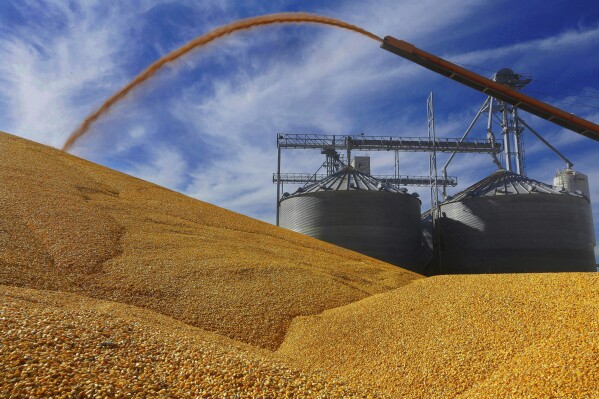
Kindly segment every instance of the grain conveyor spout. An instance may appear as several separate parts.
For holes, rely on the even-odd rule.
[[[418,48],[410,43],[386,35],[381,45],[381,48],[407,59],[442,75],[514,106],[563,127],[599,142],[599,126],[589,121],[555,107],[477,74]]]

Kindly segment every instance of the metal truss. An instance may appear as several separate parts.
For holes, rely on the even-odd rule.
[[[372,175],[372,177],[384,183],[400,186],[430,186],[434,180],[428,176],[416,176],[402,175],[398,176],[390,175]],[[277,183],[304,184],[316,182],[328,176],[325,174],[295,173],[280,173],[279,179],[277,179],[277,173],[273,173],[272,181],[276,184]],[[458,185],[457,177],[451,176],[445,178],[437,177],[437,184],[440,185],[445,184],[445,185],[454,187]]]
[[[430,152],[434,147],[437,152],[486,153],[496,154],[502,151],[501,143],[485,139],[474,139],[466,140],[458,138],[438,138],[433,141],[426,137],[409,137],[346,135],[291,134],[278,134],[277,139],[277,147],[287,149],[319,149],[342,150],[389,151]]]

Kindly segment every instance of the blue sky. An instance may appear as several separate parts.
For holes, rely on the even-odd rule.
[[[270,180],[276,165],[276,132],[300,133],[426,136],[426,96],[434,91],[437,135],[448,137],[460,137],[484,101],[484,95],[380,49],[378,43],[354,33],[317,25],[291,25],[263,27],[224,38],[166,68],[111,111],[71,150],[76,155],[203,200],[269,222],[274,222],[275,187]],[[84,117],[153,61],[207,31],[240,18],[283,11],[306,11],[339,18],[360,26],[380,36],[391,35],[487,76],[504,66],[534,76],[525,93],[599,124],[599,8],[596,1],[381,1],[130,1],[2,0],[0,10],[0,130],[59,148]],[[599,143],[522,112],[522,117],[575,163],[575,169],[589,175],[595,219],[599,219],[599,172],[595,166]],[[551,183],[554,173],[565,164],[528,133],[524,136],[528,176]],[[461,189],[496,170],[489,156],[458,156],[449,171],[459,178]],[[287,151],[284,156],[283,170],[311,172],[323,161],[318,151]],[[428,174],[426,154],[400,154],[400,174]],[[374,174],[392,173],[393,154],[371,153]],[[423,211],[428,207],[427,189],[418,189],[423,199]],[[472,137],[485,137],[484,126],[479,124]]]

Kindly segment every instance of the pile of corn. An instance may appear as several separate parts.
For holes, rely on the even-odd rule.
[[[393,291],[373,296],[352,304],[325,312],[321,315],[295,319],[279,352],[283,357],[293,359],[298,366],[310,369],[324,369],[336,376],[366,384],[400,398],[599,398],[599,275],[595,273],[441,276],[418,281]]]
[[[98,397],[122,398],[141,397],[182,398],[263,398],[374,397],[364,391],[353,389],[323,373],[304,372],[286,366],[266,352],[198,329],[146,310],[120,304],[88,299],[77,295],[0,286],[0,398],[51,397],[85,398]]]
[[[297,316],[314,314],[407,284],[421,276],[361,255],[243,216],[85,161],[62,152],[0,132],[0,231],[0,284],[73,292],[88,296],[147,308],[204,329],[264,348],[276,349],[281,342],[292,319]]]
[[[259,398],[300,397],[511,398],[599,398],[599,276],[595,273],[453,276],[426,278],[382,262],[227,211],[31,142],[0,133],[0,397],[184,397]]]

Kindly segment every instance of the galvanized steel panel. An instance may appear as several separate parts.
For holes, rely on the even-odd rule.
[[[590,204],[586,198],[570,195],[541,194],[532,192],[528,194],[487,196],[470,198],[441,205],[442,216],[439,222],[441,237],[441,273],[495,273],[518,272],[587,271],[595,271],[595,261],[594,252],[595,238]]]
[[[419,270],[418,260],[421,253],[420,200],[407,194],[378,191],[354,190],[344,190],[340,191],[328,191],[308,192],[282,199],[280,209],[280,222],[281,226],[384,261],[414,270]]]

